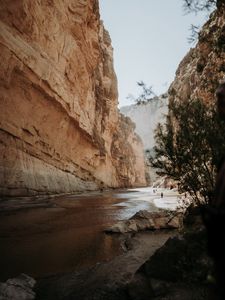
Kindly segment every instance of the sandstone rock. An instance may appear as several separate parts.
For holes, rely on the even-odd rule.
[[[152,150],[155,144],[154,137],[154,132],[159,122],[163,121],[165,120],[165,116],[168,112],[168,95],[166,94],[160,95],[162,96],[152,98],[140,104],[136,104],[125,106],[120,108],[120,112],[131,119],[136,125],[136,131],[143,141],[145,150]]]
[[[165,116],[168,112],[168,94],[164,94],[158,97],[157,96],[141,103],[125,106],[120,108],[120,112],[126,116],[128,116],[134,122],[136,126],[135,130],[141,138],[143,142],[145,152],[146,164],[146,174],[149,179],[148,184],[152,184],[158,177],[155,171],[151,168],[148,157],[152,154],[153,148],[155,145],[154,137],[154,133],[159,122],[165,122]]]
[[[181,221],[179,216],[177,216],[173,217],[167,224],[169,229],[170,228],[180,228],[181,226]]]
[[[64,193],[110,187],[141,186],[145,185],[145,169],[142,143],[134,133],[134,126],[128,119],[124,119],[119,113],[117,107],[118,100],[117,81],[113,66],[113,51],[109,35],[100,20],[97,0],[79,0],[72,3],[68,1],[46,1],[42,2],[27,0],[12,2],[14,1],[1,1],[0,8],[0,167],[0,195],[23,196],[30,195]]]
[[[166,243],[153,254],[137,271],[134,275],[127,288],[128,292],[133,291],[135,297],[140,291],[140,295],[148,295],[149,299],[168,300],[172,299],[183,300],[196,299],[201,300],[208,299],[209,291],[209,286],[207,286],[206,281],[207,276],[212,270],[212,262],[207,253],[207,242],[205,230],[195,228],[190,231],[190,227],[188,233],[187,233],[168,239]],[[214,294],[210,299],[217,299]],[[150,287],[151,293],[149,296],[149,287]]]
[[[184,280],[187,282],[204,282],[211,267],[212,266],[211,261],[207,255],[206,234],[205,230],[195,230],[189,233],[169,239],[162,248],[158,249],[152,257],[141,267],[140,271],[144,273],[147,277],[170,282],[175,282]]]
[[[130,219],[134,219],[137,223],[138,224],[143,224],[142,228],[147,229],[154,229],[175,228],[180,228],[182,225],[182,214],[178,212],[170,211],[150,212],[143,210],[142,210],[138,212]],[[146,223],[146,227],[144,226]]]
[[[183,223],[183,213],[174,211],[149,212],[145,210],[141,210],[134,215],[129,220],[121,221],[106,229],[105,231],[111,233],[120,233],[135,232],[143,230],[148,230],[171,229],[177,229],[182,227]]]
[[[176,77],[169,90],[169,102],[174,101],[187,101],[191,99],[199,99],[209,104],[215,101],[215,91],[218,86],[219,82],[225,78],[225,5],[223,4],[220,8],[212,13],[207,23],[203,27],[199,35],[199,40],[195,48],[191,49],[181,62],[176,72]]]
[[[118,233],[125,233],[135,231],[137,231],[137,227],[136,226],[132,228],[132,225],[129,221],[125,223],[124,221],[121,221],[117,223],[111,227],[106,229],[105,231],[107,232]],[[130,225],[131,225],[131,227],[129,227]]]
[[[32,289],[34,288],[36,281],[32,278],[29,276],[25,274],[21,274],[21,275],[15,278],[9,279],[4,283],[0,283],[0,299],[3,300],[30,300],[35,299],[35,294],[33,290]]]

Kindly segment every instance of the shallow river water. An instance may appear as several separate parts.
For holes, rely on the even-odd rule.
[[[47,206],[41,207],[33,207],[16,210],[10,210],[0,211],[0,281],[17,275],[23,272],[37,278],[48,275],[78,270],[84,267],[92,266],[99,262],[106,261],[121,253],[120,242],[117,236],[104,234],[103,230],[119,220],[127,219],[140,210],[143,209],[154,211],[159,207],[164,208],[175,209],[177,205],[177,197],[175,192],[158,189],[155,193],[152,188],[139,188],[141,189],[119,190],[115,190],[100,192],[91,192],[78,195],[63,196],[50,199]],[[161,199],[161,192],[165,194]]]

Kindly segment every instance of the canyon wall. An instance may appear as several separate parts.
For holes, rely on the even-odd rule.
[[[113,51],[109,35],[100,20],[98,0],[61,1],[57,0],[39,1],[24,0],[18,1],[7,0],[0,3],[0,186],[0,195],[22,196],[28,195],[65,193],[109,187],[145,186],[143,146],[140,140],[136,135],[132,124],[129,120],[125,120],[119,113],[117,107],[118,96],[116,76],[113,67]]]
[[[151,151],[155,145],[154,137],[154,133],[157,126],[159,122],[163,122],[165,120],[165,116],[168,112],[168,94],[164,94],[158,97],[157,96],[142,103],[125,106],[120,108],[120,112],[126,116],[128,116],[134,122],[136,126],[135,131],[142,139],[145,151],[147,150]]]
[[[215,91],[221,81],[225,80],[225,4],[223,0],[217,2],[218,9],[212,13],[207,23],[203,27],[199,35],[199,40],[195,48],[191,49],[181,62],[176,73],[176,77],[169,90],[169,101],[187,101],[191,99],[199,99],[207,103],[212,103],[215,99]]]
[[[165,121],[165,117],[168,113],[168,94],[163,94],[157,98],[157,96],[142,103],[133,104],[133,105],[121,107],[121,113],[130,118],[135,124],[135,130],[142,140],[144,147],[145,152],[146,168],[146,177],[148,184],[152,184],[158,177],[155,172],[150,165],[149,160],[149,155],[154,155],[153,148],[155,145],[154,135],[157,125]]]

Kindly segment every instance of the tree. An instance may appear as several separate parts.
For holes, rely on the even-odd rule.
[[[215,6],[221,1],[215,0],[183,0],[184,2],[184,10],[187,12],[194,12],[196,13],[200,11],[208,11],[208,12],[217,7]]]
[[[127,98],[133,100],[131,101],[135,101],[138,104],[144,103],[148,101],[153,97],[157,96],[153,90],[153,87],[151,86],[147,87],[147,85],[142,81],[140,81],[136,83],[142,90],[139,96],[137,97],[135,97],[131,94],[128,95]]]
[[[155,155],[149,159],[152,167],[156,168],[159,175],[166,175],[178,182],[180,192],[184,192],[188,191],[193,197],[198,204],[203,200],[207,203],[213,195],[217,170],[219,163],[225,152],[225,146],[224,123],[218,116],[214,106],[207,106],[199,100],[193,100],[185,103],[180,103],[174,102],[169,104],[169,114],[165,125],[159,124],[155,135],[156,145],[154,148]]]
[[[219,4],[220,0],[183,0],[184,5],[183,3],[184,10],[186,13],[190,13],[194,12],[196,14],[203,11],[206,12],[207,16],[211,12],[217,7],[215,6],[219,7]],[[190,29],[190,35],[188,38],[188,42],[191,44],[195,44],[197,41],[199,36],[200,26],[191,24]],[[223,1],[225,0],[221,0]]]
[[[199,37],[200,27],[201,26],[198,26],[191,24],[190,29],[189,29],[191,33],[189,37],[188,36],[188,40],[189,44],[193,44],[197,42]]]

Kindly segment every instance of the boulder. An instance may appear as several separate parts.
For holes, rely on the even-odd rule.
[[[141,273],[144,273],[148,278],[152,278],[169,282],[175,282],[182,281],[194,283],[204,282],[211,268],[211,261],[207,254],[206,233],[205,229],[201,229],[186,233],[185,234],[168,239],[164,246],[157,250],[154,254],[140,269]]]
[[[145,210],[142,210],[138,212],[128,220],[120,221],[112,226],[106,229],[105,231],[111,233],[122,233],[135,232],[145,230],[171,229],[178,229],[182,227],[183,223],[183,212],[169,211],[150,212]]]
[[[36,283],[36,281],[31,277],[25,274],[22,274],[15,278],[9,279],[4,283],[0,283],[0,299],[3,300],[31,300],[35,299],[35,292],[31,289],[33,289]]]

